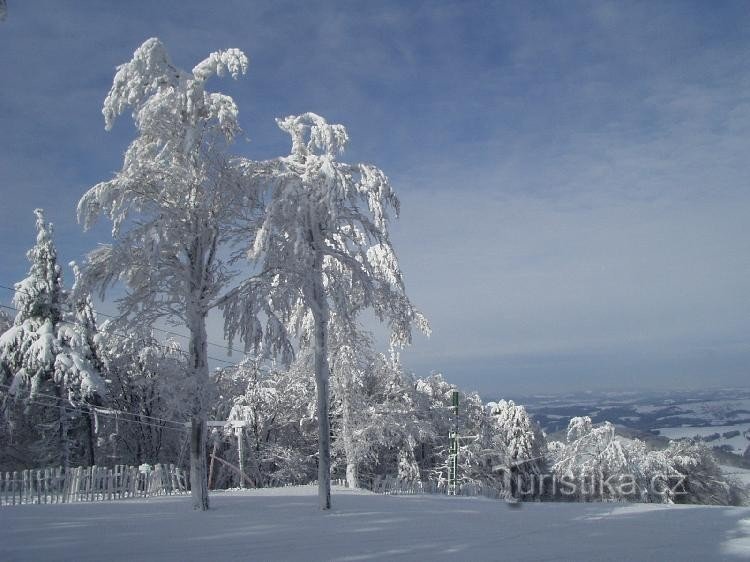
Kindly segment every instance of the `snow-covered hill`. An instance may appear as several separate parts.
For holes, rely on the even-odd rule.
[[[313,486],[213,494],[211,512],[192,512],[188,497],[169,497],[107,503],[9,507],[0,509],[0,558],[7,561],[36,560],[358,560],[598,560],[730,560],[750,558],[750,508],[632,504],[566,504],[560,503],[526,504],[514,510],[503,502],[478,498],[453,498],[441,496],[383,496],[334,488],[334,509],[326,514],[318,511]]]

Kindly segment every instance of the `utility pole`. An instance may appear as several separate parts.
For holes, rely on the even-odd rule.
[[[458,495],[458,456],[459,448],[458,425],[459,393],[457,390],[452,390],[452,400],[453,420],[452,429],[449,436],[450,440],[449,469],[448,495]]]

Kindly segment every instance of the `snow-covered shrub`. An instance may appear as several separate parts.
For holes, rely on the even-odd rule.
[[[549,442],[547,449],[555,484],[553,498],[583,501],[601,501],[612,500],[663,503],[691,503],[733,505],[743,503],[746,494],[742,487],[723,476],[710,450],[704,444],[689,442],[672,442],[665,450],[649,450],[644,442],[637,439],[628,439],[617,436],[613,425],[607,421],[595,427],[589,417],[576,417],[569,422],[566,442]]]
[[[673,502],[678,503],[718,505],[740,505],[746,502],[747,498],[746,492],[741,485],[724,475],[709,448],[701,443],[689,441],[671,442],[665,453],[670,464],[682,477],[676,488]]]

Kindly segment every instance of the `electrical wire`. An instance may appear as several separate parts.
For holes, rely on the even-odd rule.
[[[183,427],[185,422],[141,414],[137,414],[120,410],[105,409],[89,404],[88,406],[96,410],[98,415],[129,416],[136,418],[135,421],[141,421],[137,418],[144,418],[167,423],[173,423]],[[40,396],[46,399],[51,399],[59,402],[63,402],[72,407],[77,407],[68,402],[65,398],[44,393],[36,392],[33,396],[35,397]],[[0,387],[10,390],[10,385],[0,384]]]
[[[182,354],[187,357],[190,357],[189,353],[181,349],[176,349],[165,344],[161,344],[157,342],[153,342],[150,346]],[[224,359],[211,356],[207,356],[207,359],[223,363],[229,366],[237,367],[240,364],[235,362]],[[74,322],[74,321],[62,319],[58,321],[62,323],[86,328],[86,326],[78,322]],[[108,331],[107,334],[118,336],[122,338],[127,338],[131,336],[122,332]],[[5,305],[0,305],[0,308],[11,310],[18,312],[21,310],[16,307]],[[0,288],[4,288],[1,285]]]
[[[178,337],[189,339],[189,335],[160,328],[155,327],[151,327],[151,330]],[[231,352],[237,351],[223,344],[207,341],[206,344]],[[13,288],[0,284],[0,289],[4,289],[13,292],[20,292],[27,295],[32,296],[28,291]],[[96,315],[120,321],[121,317],[107,314],[102,312],[96,311]]]
[[[131,419],[120,418],[119,415],[102,413],[97,412],[97,416],[113,419],[127,423],[133,423],[145,426],[154,427],[160,429],[184,432],[190,431],[188,427],[177,427],[164,425]],[[33,399],[24,399],[24,403],[30,403],[45,407],[49,407],[60,408],[67,412],[71,413],[74,412],[84,413],[87,411],[82,408],[67,404],[62,404],[51,402],[47,402],[31,398]]]

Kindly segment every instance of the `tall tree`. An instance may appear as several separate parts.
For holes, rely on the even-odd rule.
[[[270,185],[263,223],[250,237],[248,256],[258,262],[259,274],[241,284],[223,304],[226,322],[225,331],[230,340],[241,331],[240,326],[257,325],[267,303],[272,302],[270,333],[255,333],[271,344],[285,341],[287,332],[312,334],[319,434],[318,482],[320,509],[330,509],[329,355],[328,350],[329,321],[332,308],[339,316],[353,315],[362,308],[371,308],[379,319],[390,324],[392,345],[404,345],[410,342],[413,324],[428,333],[428,323],[407,298],[402,277],[388,231],[389,213],[398,213],[399,203],[385,174],[375,166],[364,164],[351,165],[337,161],[336,156],[344,150],[348,137],[343,125],[333,125],[313,112],[277,120],[278,126],[291,136],[292,148],[289,156],[266,162],[247,162],[246,175],[250,185]]]
[[[249,193],[239,190],[236,171],[226,152],[239,131],[237,106],[230,96],[206,91],[206,81],[214,75],[236,77],[247,72],[248,58],[238,49],[214,52],[188,72],[173,65],[162,43],[155,37],[144,42],[135,52],[131,61],[119,67],[103,107],[106,129],[110,130],[116,117],[131,107],[138,134],[125,153],[123,168],[110,180],[95,185],[80,199],[78,206],[78,219],[87,228],[102,214],[112,221],[113,243],[99,247],[88,255],[85,271],[86,285],[98,287],[102,294],[119,280],[124,281],[128,293],[118,301],[124,317],[134,325],[148,325],[160,319],[183,324],[189,330],[189,371],[193,382],[191,424],[191,491],[195,509],[208,510],[205,439],[208,376],[206,316],[217,304],[231,277],[220,248],[229,238],[228,222],[230,215],[236,219],[236,209],[254,208]]]

